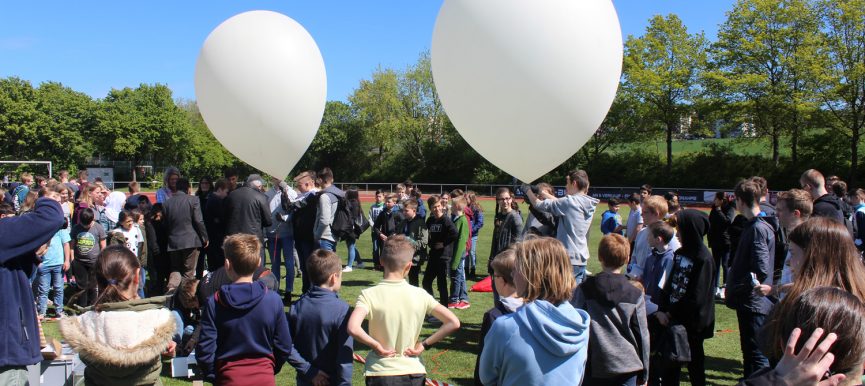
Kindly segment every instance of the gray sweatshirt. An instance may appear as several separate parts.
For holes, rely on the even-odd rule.
[[[556,238],[563,243],[568,252],[572,265],[585,266],[590,256],[587,243],[587,237],[595,210],[599,200],[584,194],[569,195],[555,199],[550,199],[538,202],[536,208],[541,211],[551,213],[559,219]]]
[[[337,210],[338,202],[338,198],[344,198],[346,193],[332,185],[323,190],[320,194],[318,205],[317,218],[314,228],[314,236],[316,240],[324,239],[333,242],[337,242],[336,238],[331,231],[331,227]]]

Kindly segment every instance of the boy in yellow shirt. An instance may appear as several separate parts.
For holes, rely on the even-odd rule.
[[[424,351],[448,335],[459,329],[460,323],[457,317],[425,291],[409,284],[405,278],[412,266],[414,247],[410,240],[402,235],[395,235],[388,238],[384,243],[381,259],[384,270],[383,280],[376,286],[363,290],[358,298],[356,306],[348,321],[348,332],[358,341],[372,348],[366,359],[365,372],[367,379],[366,384],[371,386],[399,384],[423,386],[425,379],[426,370],[419,358]],[[443,322],[442,326],[432,335],[423,339],[418,339],[426,316],[431,314]],[[362,323],[364,319],[369,319],[369,333],[363,330]]]

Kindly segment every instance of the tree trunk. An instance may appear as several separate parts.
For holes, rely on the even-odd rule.
[[[853,127],[851,142],[851,162],[849,175],[848,180],[848,186],[852,188],[856,186],[856,179],[858,172],[858,146],[861,135],[859,127]]]
[[[780,133],[777,129],[773,130],[772,139],[773,162],[775,167],[779,166],[779,145]]]
[[[666,138],[667,150],[667,155],[666,170],[668,177],[672,174],[672,134],[675,127],[675,123],[671,122],[667,122],[667,134]]]

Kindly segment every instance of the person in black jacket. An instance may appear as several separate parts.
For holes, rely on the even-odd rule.
[[[429,235],[426,224],[423,217],[418,212],[418,205],[416,201],[412,200],[408,200],[403,205],[401,216],[401,220],[396,227],[398,233],[407,236],[411,240],[415,250],[412,260],[412,267],[409,272],[409,283],[417,287],[419,283],[419,274],[421,266],[427,259],[427,248],[429,239]]]
[[[447,306],[449,299],[447,283],[450,276],[450,259],[453,254],[454,243],[458,237],[458,232],[450,218],[444,214],[443,202],[438,195],[429,196],[428,203],[431,214],[426,223],[429,234],[429,259],[422,284],[425,290],[432,295],[432,281],[436,280],[439,293],[439,300],[442,305]]]
[[[768,359],[759,348],[757,335],[764,325],[773,305],[766,293],[757,293],[756,289],[764,285],[770,288],[773,284],[773,276],[775,252],[775,229],[777,218],[760,216],[759,197],[760,193],[759,188],[752,180],[742,180],[735,188],[737,210],[747,219],[747,224],[741,234],[736,251],[731,264],[725,300],[728,307],[736,310],[740,333],[740,340],[743,357],[744,374],[746,378],[758,371],[769,367]]]
[[[731,240],[729,232],[729,228],[733,221],[736,215],[735,208],[727,198],[724,192],[716,192],[712,207],[709,216],[710,226],[708,239],[714,261],[714,273],[713,282],[716,288],[715,295],[720,297],[721,285],[720,281],[722,269],[725,274],[725,283],[726,281],[726,273],[728,269],[731,246]]]
[[[272,219],[266,197],[263,191],[264,181],[260,175],[253,174],[248,177],[245,185],[229,193],[225,201],[226,221],[226,236],[242,233],[255,235],[264,246],[264,229],[272,225]],[[264,247],[261,251],[262,265],[265,259]]]
[[[302,293],[306,293],[311,284],[306,271],[306,259],[316,248],[316,242],[314,234],[314,229],[316,221],[317,207],[317,195],[315,188],[316,173],[313,171],[304,171],[294,178],[298,190],[300,194],[298,199],[292,203],[292,223],[295,247],[298,255],[299,265],[302,275]]]
[[[803,173],[799,180],[803,190],[808,191],[814,199],[813,216],[818,217],[820,216],[834,219],[844,224],[844,219],[841,202],[835,195],[830,193],[826,190],[824,177],[820,172],[814,169],[809,169]]]
[[[172,270],[167,287],[169,291],[176,288],[180,283],[180,275],[189,280],[196,276],[196,266],[200,247],[208,247],[208,239],[198,198],[188,194],[190,185],[187,179],[182,178],[177,181],[177,191],[163,203],[164,211],[164,220],[168,233],[167,251],[170,257]]]
[[[682,324],[687,331],[691,360],[688,364],[688,373],[692,385],[705,385],[705,355],[703,346],[704,340],[712,337],[715,323],[714,297],[714,262],[708,249],[702,242],[710,228],[709,217],[701,211],[690,209],[677,212],[677,233],[680,238],[682,246],[675,253],[669,279],[659,302],[660,310],[657,317],[662,325]],[[678,384],[681,368],[676,365],[662,375],[664,384]]]
[[[384,242],[390,236],[398,233],[397,228],[397,224],[403,221],[403,217],[401,212],[397,206],[398,196],[395,194],[388,194],[385,200],[385,208],[382,210],[374,221],[372,228],[374,234],[382,246]],[[374,268],[377,270],[383,270],[382,265],[378,265]]]
[[[222,244],[225,237],[226,228],[225,207],[225,199],[228,194],[228,182],[224,179],[219,179],[214,183],[214,188],[208,196],[203,214],[205,225],[209,238],[210,242],[207,248],[207,267],[209,272],[213,272],[223,266],[225,258],[222,248]]]

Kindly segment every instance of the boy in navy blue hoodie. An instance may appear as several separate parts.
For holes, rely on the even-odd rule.
[[[42,359],[40,352],[36,313],[33,296],[28,278],[34,271],[39,261],[36,255],[37,249],[46,244],[63,224],[64,218],[58,197],[51,193],[50,198],[39,198],[36,202],[34,210],[22,216],[3,218],[0,222],[0,290],[0,327],[4,333],[0,335],[0,345],[3,349],[0,355],[0,379],[22,379],[26,383],[27,371],[26,366],[39,363]]]
[[[297,372],[296,383],[301,386],[326,383],[334,386],[351,385],[353,366],[353,339],[348,333],[347,328],[349,305],[338,297],[338,292],[341,287],[342,271],[341,260],[334,252],[318,249],[311,254],[306,262],[308,274],[313,285],[299,300],[292,305],[288,316],[291,334],[295,349],[292,353],[292,361],[301,365],[294,365]]]
[[[206,379],[220,385],[275,385],[275,375],[291,354],[292,344],[282,300],[277,292],[270,290],[260,281],[253,282],[253,275],[260,262],[260,242],[256,236],[248,234],[236,234],[226,238],[223,247],[226,258],[225,269],[234,282],[222,286],[207,302],[202,314],[200,339],[196,348],[196,359]]]

